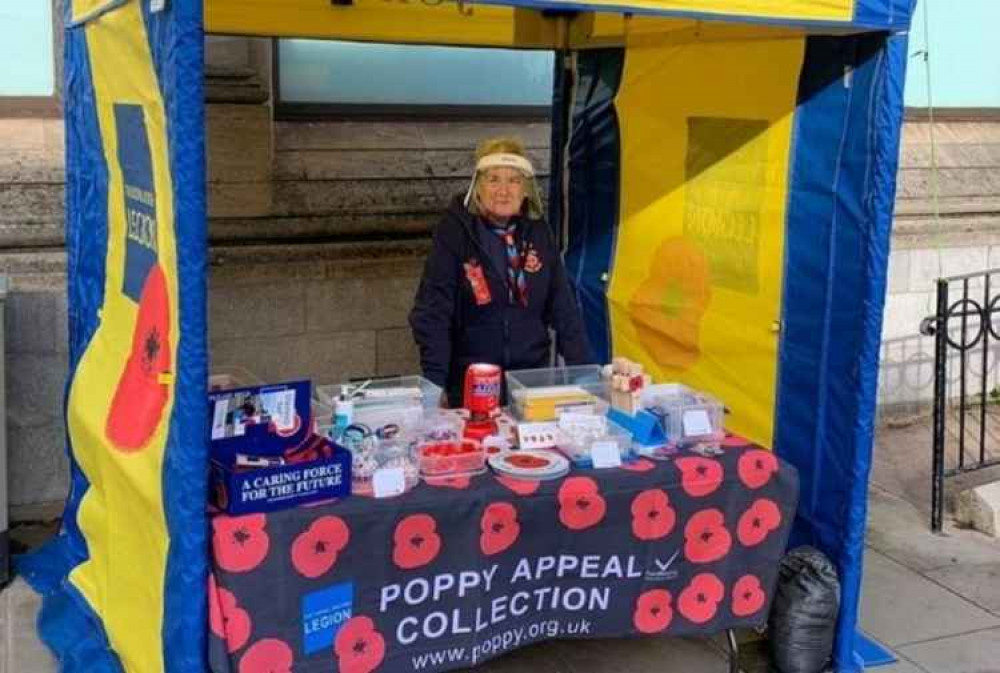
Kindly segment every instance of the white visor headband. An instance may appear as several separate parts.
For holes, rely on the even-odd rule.
[[[529,177],[534,177],[534,170],[530,161],[524,157],[516,154],[506,153],[495,153],[484,156],[477,162],[476,171],[481,172],[491,168],[504,167],[516,169],[520,171]]]
[[[475,171],[468,190],[463,201],[465,206],[468,207],[472,199],[474,194],[477,176],[482,172],[491,168],[504,167],[517,169],[528,177],[533,178],[534,174],[533,166],[529,160],[522,156],[510,153],[493,153],[483,157],[477,162]]]

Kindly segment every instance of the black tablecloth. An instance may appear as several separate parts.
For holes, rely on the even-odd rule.
[[[798,478],[794,469],[763,450],[731,436],[717,459],[684,452],[669,462],[640,461],[623,469],[575,471],[560,480],[540,483],[499,478],[491,474],[421,485],[398,498],[379,500],[354,496],[343,501],[267,514],[213,518],[213,573],[210,579],[211,665],[215,672],[261,673],[274,671],[368,673],[372,671],[438,671],[466,667],[542,639],[705,634],[731,627],[755,625],[764,622],[797,501]]]

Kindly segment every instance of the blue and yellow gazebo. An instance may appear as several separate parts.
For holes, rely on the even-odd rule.
[[[71,367],[65,406],[72,484],[60,536],[21,567],[45,597],[39,629],[67,671],[195,672],[205,669],[207,560],[206,501],[207,454],[206,217],[203,44],[206,33],[554,50],[559,54],[553,104],[551,223],[558,229],[593,341],[604,352],[644,362],[657,379],[686,381],[727,401],[731,429],[773,449],[798,468],[803,485],[793,542],[817,545],[837,562],[843,585],[835,663],[841,673],[861,670],[856,635],[879,349],[902,111],[907,36],[914,0],[492,0],[483,3],[298,0],[67,0],[65,50],[68,287]]]

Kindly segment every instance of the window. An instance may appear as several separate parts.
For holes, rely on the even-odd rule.
[[[0,69],[0,115],[6,116],[51,113],[58,114],[57,75],[53,3],[35,0],[20,2],[0,2],[0,62],[6,65]]]
[[[950,109],[987,112],[1000,112],[1000,45],[990,27],[1000,22],[1000,3],[995,0],[963,0],[957,3],[952,0],[920,0],[916,9],[909,41],[910,60],[905,91],[905,104],[916,112],[927,107],[927,67],[922,57],[926,49],[924,15],[926,10],[928,18],[931,86],[934,106],[947,116]]]
[[[279,40],[276,51],[277,115],[282,118],[365,115],[454,117],[458,116],[543,117],[548,115],[552,98],[554,56],[552,52],[496,49],[368,44],[331,41]]]

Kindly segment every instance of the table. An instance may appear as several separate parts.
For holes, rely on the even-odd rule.
[[[398,498],[378,500],[360,497],[273,513],[213,518],[213,570],[210,580],[210,665],[218,673],[308,672],[441,671],[471,666],[523,646],[547,639],[706,634],[764,623],[797,503],[799,475],[769,452],[730,435],[717,458],[685,452],[664,463],[644,459],[620,469],[576,471],[557,481],[537,483],[486,475],[424,483]]]

